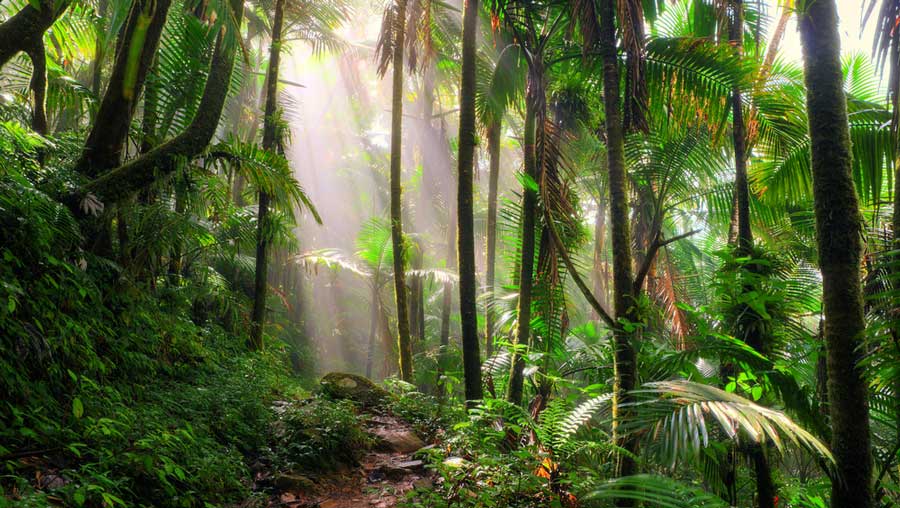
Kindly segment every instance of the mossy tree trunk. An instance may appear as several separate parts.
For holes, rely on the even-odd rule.
[[[473,191],[474,158],[475,144],[476,43],[478,12],[478,0],[465,0],[463,23],[462,61],[460,95],[457,210],[458,216],[458,261],[460,284],[460,308],[466,404],[470,404],[482,399],[481,368],[477,320],[475,246]]]
[[[412,382],[412,359],[409,318],[405,274],[405,250],[402,223],[402,116],[403,94],[403,60],[406,28],[405,24],[407,0],[396,0],[396,28],[392,60],[392,108],[390,162],[390,208],[397,323],[400,378],[408,382]]]
[[[487,128],[487,142],[489,154],[489,176],[488,209],[486,232],[486,282],[487,296],[485,318],[485,355],[488,359],[493,353],[494,331],[496,324],[495,294],[496,274],[496,252],[497,234],[498,190],[500,162],[501,119],[496,119]]]
[[[511,366],[506,398],[510,402],[518,405],[522,403],[524,379],[524,359],[519,349],[527,346],[530,341],[535,240],[535,228],[537,193],[535,185],[526,184],[523,189],[522,212],[521,250],[519,264],[519,294],[517,314],[517,324],[511,356]],[[526,106],[523,139],[523,155],[525,174],[534,182],[538,182],[535,142],[536,111],[538,106],[537,100],[540,86],[533,72],[529,72],[526,94]]]
[[[158,48],[170,5],[170,0],[140,0],[133,4],[119,38],[115,60],[106,90],[76,168],[82,174],[94,178],[121,164],[125,144],[137,103]]]
[[[33,69],[30,83],[30,87],[32,95],[32,117],[31,126],[34,132],[45,136],[48,132],[48,123],[46,111],[47,75],[47,64],[45,47],[42,39],[38,39],[34,43],[32,47],[28,48],[27,52],[32,62]]]
[[[631,239],[626,168],[624,152],[624,131],[620,92],[620,73],[616,41],[615,20],[616,8],[613,0],[601,0],[600,5],[600,41],[603,64],[604,105],[606,121],[611,240],[613,257],[613,292],[614,314],[617,324],[614,330],[615,358],[614,366],[615,376],[613,419],[616,443],[626,451],[618,456],[617,475],[621,477],[633,475],[637,472],[637,465],[632,455],[638,449],[636,440],[618,435],[619,422],[626,417],[623,407],[630,399],[628,393],[636,387],[636,353],[631,334],[621,326],[621,320],[635,322],[635,299],[633,289],[634,281],[632,265]],[[633,506],[633,501],[619,499],[617,506]]]
[[[867,385],[859,364],[865,327],[860,277],[862,221],[852,175],[852,156],[846,99],[843,89],[837,9],[835,0],[807,0],[797,7],[803,54],[811,146],[811,162],[819,263],[822,275],[829,399],[832,430],[831,450],[835,458],[837,476],[832,483],[831,507],[836,508],[869,508],[873,507],[871,446]]]
[[[28,2],[20,11],[0,24],[0,69],[13,57],[20,52],[28,52],[36,43],[42,39],[44,34],[55,21],[63,14],[70,4],[70,0],[39,0],[32,2]]]
[[[260,189],[258,197],[257,233],[256,250],[254,296],[250,334],[251,349],[260,350],[264,348],[263,337],[266,315],[266,307],[268,267],[268,248],[270,240],[269,210],[270,196],[264,191]],[[279,144],[278,125],[278,86],[284,12],[284,0],[275,1],[268,69],[266,80],[266,95],[262,147],[267,150],[275,150]]]
[[[76,208],[84,195],[91,194],[108,204],[115,203],[149,186],[159,179],[173,172],[182,160],[192,158],[204,151],[215,134],[228,93],[237,44],[225,42],[226,35],[223,28],[216,40],[209,72],[197,112],[188,127],[179,135],[136,158],[98,177],[81,189],[80,195],[70,196],[68,205]],[[235,25],[240,26],[243,15],[243,10],[238,0],[229,0],[231,12]]]

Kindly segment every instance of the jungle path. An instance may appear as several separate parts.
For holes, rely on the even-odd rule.
[[[358,466],[318,476],[285,474],[279,475],[275,480],[278,493],[270,498],[268,507],[317,508],[390,508],[396,506],[405,493],[417,487],[429,487],[432,483],[422,461],[414,458],[414,453],[426,445],[405,420],[389,415],[369,416],[363,423],[364,429],[376,440],[376,445],[363,456]]]

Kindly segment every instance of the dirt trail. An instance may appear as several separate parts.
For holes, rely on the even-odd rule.
[[[391,416],[373,416],[364,423],[364,428],[379,441],[374,449],[365,454],[358,467],[317,477],[293,475],[282,475],[281,492],[270,500],[269,507],[316,508],[390,508],[395,506],[405,493],[416,487],[427,487],[431,485],[431,481],[422,461],[414,459],[413,453],[425,445],[404,420]]]

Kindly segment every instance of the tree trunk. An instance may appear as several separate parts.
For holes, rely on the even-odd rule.
[[[615,6],[613,0],[603,0],[600,5],[600,40],[603,63],[604,104],[606,121],[611,240],[613,256],[613,285],[614,315],[617,325],[614,331],[615,355],[614,369],[615,375],[613,422],[614,436],[618,444],[627,452],[618,455],[617,476],[624,477],[637,473],[637,465],[632,455],[638,449],[636,440],[618,435],[619,422],[626,416],[622,405],[630,401],[628,393],[636,387],[636,354],[631,335],[619,325],[621,320],[635,321],[632,262],[627,181],[624,152],[624,134],[619,85],[620,75],[616,44],[615,19]],[[634,506],[633,500],[618,499],[617,506]]]
[[[30,82],[30,87],[33,96],[32,117],[31,127],[37,134],[46,135],[48,132],[48,124],[46,112],[47,75],[46,52],[42,39],[38,39],[27,51],[33,66],[32,76]]]
[[[170,5],[170,0],[141,0],[134,3],[121,33],[114,65],[106,91],[76,167],[79,172],[89,177],[94,178],[121,164],[122,156],[134,112],[147,75],[156,54]]]
[[[457,235],[462,343],[466,401],[469,406],[482,399],[481,368],[477,320],[476,292],[477,286],[475,260],[473,185],[475,141],[476,40],[478,14],[478,0],[466,0],[464,9],[461,81],[458,166],[458,230]]]
[[[397,16],[396,21],[398,25],[393,49],[392,68],[392,112],[390,170],[390,203],[393,261],[396,305],[398,320],[397,324],[400,374],[401,380],[412,382],[412,359],[404,263],[405,253],[402,225],[402,167],[402,112],[403,90],[403,60],[406,8],[406,0],[397,0]]]
[[[36,42],[42,40],[44,33],[69,6],[72,0],[62,0],[57,4],[57,0],[39,0],[35,2],[29,2],[17,13],[0,25],[0,69],[14,56],[20,52],[27,52],[34,46]]]
[[[735,165],[735,189],[737,216],[737,243],[742,254],[748,254],[753,244],[749,207],[749,194],[747,170],[746,130],[743,117],[742,92],[739,85],[733,88],[732,97],[732,111],[733,119],[732,128]],[[732,0],[732,19],[730,29],[730,41],[737,56],[742,57],[743,19],[743,0]]]
[[[535,239],[536,191],[532,185],[525,185],[523,190],[522,213],[522,235],[519,274],[519,297],[517,313],[517,327],[511,357],[511,368],[507,392],[507,401],[518,405],[522,403],[524,360],[518,349],[529,344],[533,280]],[[526,108],[524,126],[523,160],[526,175],[537,183],[536,150],[535,152],[536,97],[538,84],[532,82],[532,73],[529,73],[529,82],[527,86]]]
[[[263,350],[263,336],[266,314],[266,308],[268,265],[268,246],[271,234],[268,222],[269,195],[260,189],[258,201],[257,237],[255,268],[254,298],[250,331],[250,344],[252,350]],[[276,0],[274,11],[268,70],[266,80],[266,96],[262,146],[266,150],[275,150],[278,144],[277,114],[278,110],[278,86],[282,32],[284,17],[284,0]]]
[[[751,254],[753,245],[749,203],[749,186],[747,174],[747,137],[743,114],[742,92],[740,86],[735,85],[732,94],[732,128],[735,165],[735,187],[734,191],[736,207],[737,237],[738,255],[745,256]],[[749,453],[755,472],[758,508],[775,508],[776,491],[771,475],[771,468],[763,446],[758,444],[750,446]],[[729,38],[735,53],[740,59],[743,55],[743,0],[732,0],[731,5],[732,15]],[[741,339],[761,354],[765,354],[758,326],[749,321],[746,325],[737,327],[745,333]],[[738,319],[742,321],[761,319],[753,312],[744,312]],[[753,288],[747,287],[748,292]],[[752,266],[747,270],[753,270]]]
[[[837,12],[835,0],[806,1],[798,10],[803,53],[811,145],[811,155],[819,263],[822,274],[829,399],[832,428],[832,450],[836,463],[837,477],[832,484],[831,507],[836,508],[869,508],[873,507],[871,445],[870,440],[867,384],[858,364],[861,354],[859,347],[864,337],[865,327],[860,279],[862,220],[852,177],[852,158],[846,99],[843,89]]]
[[[496,119],[488,127],[487,140],[490,160],[487,229],[486,234],[487,238],[486,255],[486,286],[488,293],[486,304],[485,329],[485,357],[489,358],[493,354],[494,330],[496,325],[495,290],[496,278],[495,273],[496,263],[497,218],[498,210],[498,189],[500,161],[501,119]]]
[[[148,186],[176,169],[180,160],[189,159],[202,152],[213,138],[228,93],[237,45],[226,43],[224,31],[218,35],[206,84],[196,115],[185,131],[163,144],[117,168],[108,172],[89,183],[82,190],[82,195],[92,194],[108,204],[116,202]],[[235,24],[240,25],[242,19],[243,11],[238,0],[229,0]],[[78,206],[81,196],[74,196],[69,199],[70,206]]]

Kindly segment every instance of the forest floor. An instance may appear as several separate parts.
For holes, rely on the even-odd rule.
[[[406,492],[416,488],[426,488],[432,485],[431,475],[424,467],[424,462],[414,459],[413,454],[426,445],[415,433],[408,422],[389,414],[369,417],[364,423],[364,429],[376,440],[376,446],[365,454],[356,467],[346,467],[342,470],[320,475],[282,474],[275,478],[275,484],[280,493],[270,498],[269,507],[312,508],[393,508]]]

